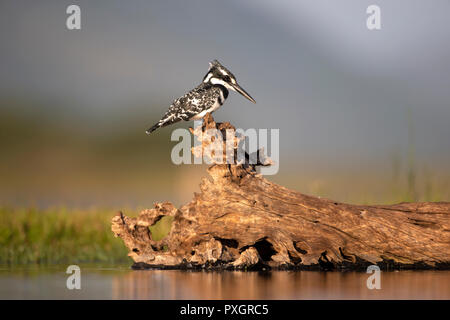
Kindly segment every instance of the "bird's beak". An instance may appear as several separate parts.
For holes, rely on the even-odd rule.
[[[232,84],[232,86],[235,90],[241,94],[246,98],[252,102],[255,103],[257,102],[241,87],[236,83],[237,84]]]

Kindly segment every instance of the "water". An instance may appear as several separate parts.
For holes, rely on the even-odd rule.
[[[65,272],[67,265],[41,268],[33,267],[14,269],[6,267],[0,268],[0,299],[450,299],[450,271],[402,271],[381,273],[381,290],[369,290],[366,285],[369,274],[357,272],[280,271],[260,273],[256,272],[192,272],[165,270],[133,271],[127,266],[112,267],[96,266],[81,266],[81,290],[67,290],[66,281],[68,276]]]

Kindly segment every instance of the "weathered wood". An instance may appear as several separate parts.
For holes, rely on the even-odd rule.
[[[112,219],[112,229],[115,235],[121,238],[130,251],[129,255],[135,262],[134,268],[303,268],[342,268],[359,269],[371,264],[377,264],[383,268],[450,268],[450,203],[405,203],[381,206],[351,205],[302,194],[273,183],[256,173],[255,166],[245,164],[213,164],[208,170],[210,178],[203,178],[199,192],[191,202],[177,209],[170,203],[156,203],[153,209],[144,210],[137,218],[131,218],[119,213]],[[195,155],[212,143],[228,143],[201,136],[206,128],[235,129],[228,123],[216,124],[211,116],[206,115],[203,127],[191,132],[202,140],[202,145],[192,150]],[[173,216],[174,220],[169,235],[161,241],[153,241],[149,228],[164,216]],[[265,161],[259,165],[267,165],[271,161]],[[239,138],[232,142],[236,146]]]

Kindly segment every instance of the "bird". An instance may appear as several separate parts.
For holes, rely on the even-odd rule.
[[[196,87],[181,97],[174,100],[167,111],[158,122],[146,131],[147,135],[158,129],[173,124],[182,120],[186,121],[202,119],[207,113],[212,113],[223,105],[229,94],[229,89],[239,93],[252,102],[257,103],[238,83],[234,75],[217,60],[214,60],[209,63],[209,68],[201,83]]]

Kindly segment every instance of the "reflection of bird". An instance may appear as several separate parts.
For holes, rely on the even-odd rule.
[[[177,122],[183,120],[187,121],[192,120],[202,119],[208,112],[212,112],[216,110],[223,104],[227,97],[230,89],[240,93],[245,97],[254,103],[256,103],[254,99],[242,88],[238,84],[233,74],[215,59],[210,65],[209,69],[204,78],[202,83],[192,90],[174,101],[160,121],[146,131],[149,134],[157,129]]]

